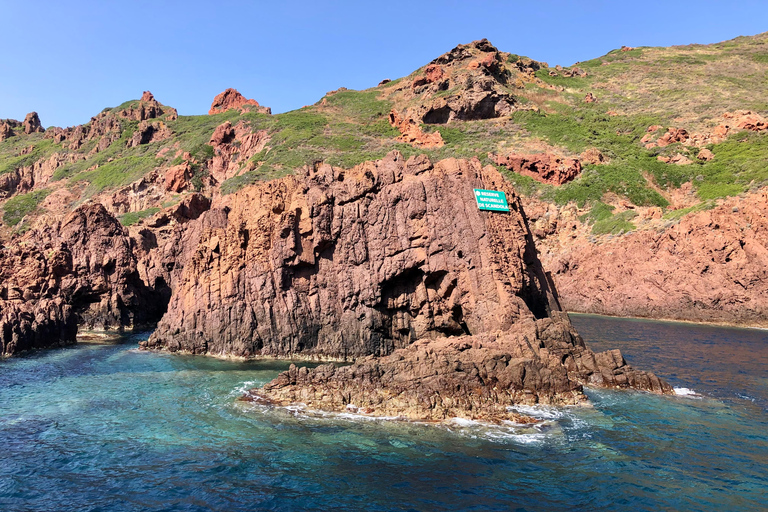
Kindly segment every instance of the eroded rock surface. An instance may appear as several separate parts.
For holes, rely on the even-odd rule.
[[[582,168],[580,159],[560,157],[553,155],[542,153],[530,155],[519,154],[501,155],[491,155],[494,162],[505,167],[514,172],[531,177],[540,182],[555,185],[561,185],[573,180],[581,173]]]
[[[256,185],[219,199],[187,229],[179,246],[187,258],[176,279],[168,311],[144,347],[213,355],[297,357],[357,361],[345,369],[291,370],[258,394],[277,404],[301,400],[325,409],[342,410],[350,405],[372,409],[372,414],[395,414],[418,419],[440,419],[453,415],[499,420],[510,416],[505,407],[512,403],[575,403],[583,399],[583,383],[667,392],[670,388],[652,376],[629,368],[619,354],[594,355],[573,331],[536,256],[532,238],[516,193],[492,166],[482,168],[478,161],[446,160],[433,164],[425,157],[405,159],[395,151],[382,160],[344,170],[319,163],[302,174]],[[476,208],[473,188],[505,190],[512,210],[508,215],[482,212]]]
[[[143,283],[138,275],[131,241],[123,227],[101,204],[88,204],[78,208],[61,221],[27,233],[0,249],[0,339],[3,356],[34,348],[73,343],[78,325],[91,329],[117,330],[151,325],[163,314],[166,305],[157,294]]]
[[[651,229],[633,232],[599,245],[582,243],[544,256],[544,264],[552,271],[565,307],[572,311],[617,315],[768,326],[768,221],[768,195],[764,191],[726,200],[715,208],[683,217],[679,223],[661,231]]]
[[[513,330],[431,340],[421,340],[384,358],[370,356],[346,367],[324,365],[314,369],[292,367],[261,389],[251,391],[245,398],[254,401],[264,400],[281,405],[300,403],[318,409],[353,412],[378,416],[398,416],[416,420],[437,421],[458,417],[495,422],[521,419],[508,407],[520,404],[572,405],[586,401],[581,384],[606,387],[647,389],[659,393],[671,393],[670,386],[653,375],[635,370],[628,366],[618,350],[593,354],[573,330],[564,312],[553,312],[552,318],[518,322]]]

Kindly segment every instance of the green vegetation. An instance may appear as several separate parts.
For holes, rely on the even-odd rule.
[[[514,113],[513,119],[534,134],[544,138],[553,144],[577,153],[591,147],[596,147],[610,159],[610,163],[599,165],[586,165],[580,177],[572,182],[549,191],[547,196],[561,205],[573,200],[581,207],[590,202],[599,201],[607,191],[629,198],[636,205],[667,206],[668,202],[652,188],[644,177],[645,172],[654,176],[663,173],[668,166],[658,161],[654,155],[639,144],[639,140],[645,133],[648,126],[657,122],[657,118],[646,116],[611,116],[601,112],[597,107],[587,106],[567,113],[541,114],[528,111]]]
[[[140,123],[119,118],[120,134],[108,147],[99,149],[99,140],[86,140],[79,149],[70,149],[69,142],[58,144],[40,134],[14,136],[0,143],[0,175],[60,153],[69,162],[56,170],[53,180],[65,180],[82,198],[129,184],[155,169],[182,164],[188,152],[192,187],[201,191],[215,150],[209,143],[215,129],[224,122],[246,123],[251,131],[265,130],[271,138],[264,150],[242,162],[238,174],[221,185],[222,193],[230,193],[254,182],[278,178],[317,161],[348,168],[398,149],[405,157],[424,153],[434,161],[447,157],[478,158],[483,165],[492,164],[489,153],[549,151],[570,157],[594,146],[608,158],[606,165],[585,165],[580,177],[558,188],[497,167],[521,194],[536,194],[544,200],[593,208],[588,219],[595,234],[632,230],[632,212],[615,213],[605,202],[612,193],[630,200],[633,204],[667,207],[663,191],[691,181],[703,204],[768,184],[768,133],[736,133],[720,144],[707,146],[716,156],[711,162],[697,161],[696,150],[678,144],[647,150],[640,141],[649,125],[678,126],[692,132],[709,130],[725,111],[747,108],[766,114],[768,91],[768,36],[761,35],[710,46],[614,50],[599,58],[575,64],[588,72],[584,77],[549,76],[548,68],[534,73],[538,80],[504,86],[524,105],[534,108],[504,118],[421,126],[425,132],[439,131],[445,144],[442,148],[415,148],[396,140],[400,133],[389,124],[388,115],[393,107],[399,111],[422,104],[426,98],[397,90],[401,79],[363,91],[343,90],[326,96],[312,106],[273,116],[247,111],[230,110],[216,115],[182,116],[166,123],[173,135],[168,139],[134,147],[127,147]],[[452,78],[449,87],[430,96],[430,101],[460,93],[467,84],[466,74],[459,81]],[[694,162],[684,166],[661,163],[656,157],[681,153]],[[113,113],[138,106],[139,100],[131,100],[104,112]],[[582,100],[588,91],[598,98],[597,103],[585,104]],[[526,58],[511,54],[507,60],[511,64]],[[666,213],[672,221],[682,210]],[[128,217],[123,220],[132,224],[142,217]],[[422,67],[411,74],[411,78],[424,72]]]
[[[678,220],[690,213],[694,213],[711,209],[715,207],[716,203],[713,201],[705,201],[690,207],[677,210],[673,210],[665,213],[663,216],[663,220]]]
[[[601,202],[596,202],[588,213],[580,217],[581,222],[593,223],[592,232],[595,235],[618,234],[629,232],[637,228],[631,221],[638,215],[634,210],[628,210],[614,214],[615,207]]]
[[[21,144],[35,142],[30,152],[18,156],[4,157],[0,160],[0,175],[23,167],[32,165],[34,162],[48,158],[59,148],[50,139],[42,139],[41,136],[36,134],[38,136],[31,140],[21,137],[13,137],[3,143],[0,147],[0,152],[13,154],[20,153],[23,146],[19,147]]]
[[[27,215],[35,211],[43,200],[52,192],[48,189],[44,189],[23,194],[17,195],[6,201],[3,207],[4,212],[3,219],[4,223],[10,226],[16,226]]]
[[[120,222],[123,226],[129,226],[137,223],[141,220],[151,216],[155,214],[160,211],[160,208],[149,208],[144,210],[136,212],[130,212],[120,216],[118,218]]]
[[[158,162],[154,155],[148,154],[129,156],[117,159],[111,162],[106,163],[91,171],[84,172],[80,173],[72,179],[73,184],[80,181],[85,181],[89,182],[88,193],[89,196],[102,191],[107,188],[113,188],[127,185],[139,179],[147,173],[157,166]]]

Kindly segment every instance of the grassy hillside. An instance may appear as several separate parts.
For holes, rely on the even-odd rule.
[[[397,140],[400,133],[388,122],[389,111],[413,108],[423,98],[406,95],[412,82],[424,75],[424,67],[397,81],[362,91],[342,90],[328,94],[313,105],[278,115],[232,110],[217,115],[166,117],[162,119],[172,136],[156,142],[130,145],[141,123],[121,117],[121,112],[141,106],[137,99],[104,111],[119,123],[119,132],[105,148],[94,138],[73,149],[68,141],[58,142],[39,133],[28,135],[19,132],[0,143],[0,181],[7,175],[56,159],[51,177],[22,192],[0,191],[5,226],[16,226],[23,217],[35,212],[40,202],[52,189],[67,188],[75,204],[92,197],[111,193],[155,171],[162,172],[187,160],[193,173],[191,188],[230,193],[255,181],[279,177],[319,160],[347,168],[397,149],[407,156],[424,153],[435,159],[449,157],[476,158],[491,164],[489,153],[546,152],[570,157],[595,147],[608,159],[601,165],[586,164],[579,178],[563,186],[546,185],[502,169],[520,191],[559,204],[574,202],[580,207],[605,204],[607,196],[624,198],[634,204],[669,208],[668,192],[689,181],[702,202],[742,192],[768,184],[768,132],[735,133],[722,142],[693,147],[678,143],[647,149],[641,141],[650,125],[683,127],[690,132],[711,130],[728,110],[747,109],[765,115],[768,111],[768,33],[710,45],[615,50],[601,57],[576,65],[587,73],[569,77],[568,69],[540,68],[531,76],[520,74],[515,67],[524,59],[507,53],[498,76],[498,90],[515,98],[518,105],[511,114],[489,119],[468,120],[420,126],[426,132],[439,131],[445,144],[437,148],[418,148]],[[215,152],[208,143],[217,125],[245,123],[253,133],[263,129],[271,136],[265,149],[238,164],[238,172],[221,183],[212,183],[207,175]],[[426,97],[431,102],[472,92],[471,70],[467,80]],[[660,162],[658,156],[686,155],[693,163],[687,166]],[[597,223],[613,219],[605,208],[588,218]],[[712,161],[698,160],[695,154],[704,146],[716,156]],[[143,214],[126,217],[128,224],[139,220]],[[584,103],[589,92],[598,99],[593,103]]]

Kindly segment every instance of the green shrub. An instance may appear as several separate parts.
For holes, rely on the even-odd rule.
[[[638,215],[634,210],[627,210],[618,214],[614,214],[615,207],[599,201],[593,204],[591,210],[580,217],[581,222],[592,223],[592,234],[597,235],[626,233],[637,228],[631,221]]]
[[[27,215],[35,211],[43,200],[52,192],[48,188],[23,194],[17,195],[7,200],[3,206],[4,213],[3,218],[4,223],[10,226],[15,226]]]
[[[129,226],[135,224],[141,220],[151,216],[155,214],[160,211],[160,208],[148,208],[148,209],[136,212],[129,212],[118,217],[120,223],[124,226]]]

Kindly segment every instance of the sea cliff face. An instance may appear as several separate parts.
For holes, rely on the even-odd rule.
[[[164,313],[164,304],[140,278],[131,240],[126,230],[99,204],[88,204],[78,208],[61,221],[34,229],[0,248],[0,341],[3,355],[10,355],[26,350],[74,343],[78,325],[87,329],[108,330],[151,326]]]
[[[637,388],[666,394],[672,388],[654,376],[629,367],[619,352],[592,353],[573,329],[538,258],[518,195],[493,167],[482,167],[478,161],[448,159],[434,164],[424,157],[405,159],[395,151],[384,159],[345,170],[321,164],[307,169],[300,175],[253,186],[217,201],[197,220],[196,239],[187,237],[188,260],[176,282],[168,310],[144,348],[216,355],[295,357],[355,361],[350,367],[293,368],[262,389],[251,392],[250,399],[286,404],[301,402],[324,410],[356,409],[368,414],[436,420],[457,416],[496,421],[518,418],[506,408],[517,403],[575,404],[585,400],[582,385]],[[507,194],[511,212],[481,212],[475,204],[474,188],[502,190]]]
[[[765,189],[710,205],[709,209],[690,213],[678,219],[651,218],[654,208],[638,208],[639,229],[621,236],[604,236],[596,244],[588,241],[592,236],[572,208],[545,209],[535,199],[526,202],[526,211],[530,212],[541,260],[545,268],[550,271],[560,293],[562,306],[569,311],[620,316],[675,319],[698,322],[714,322],[768,327],[768,195]]]
[[[481,168],[478,161],[445,160],[434,165],[425,158],[405,159],[396,151],[383,160],[344,170],[320,164],[300,177],[291,177],[251,187],[221,200],[203,217],[220,219],[203,232],[181,276],[166,314],[146,346],[211,354],[331,357],[346,360],[365,355],[386,355],[419,339],[505,330],[523,319],[544,318],[557,302],[540,265],[516,193],[492,167]],[[485,187],[507,191],[513,213],[494,215],[477,210],[472,189]]]

